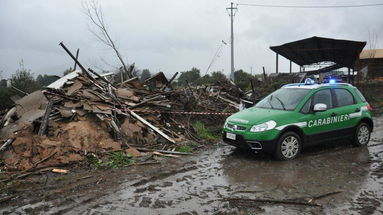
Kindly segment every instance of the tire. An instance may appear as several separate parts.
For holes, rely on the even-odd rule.
[[[362,122],[363,123],[360,123],[356,129],[355,134],[354,140],[353,143],[354,145],[359,147],[367,145],[370,139],[371,135],[371,130],[370,126],[366,123]]]
[[[279,160],[283,161],[292,160],[296,158],[300,153],[302,146],[302,141],[300,137],[297,133],[293,132],[285,132],[278,140],[276,150],[274,156]]]

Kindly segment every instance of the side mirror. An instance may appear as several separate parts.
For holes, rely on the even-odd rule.
[[[322,103],[318,103],[314,105],[313,111],[315,112],[319,112],[326,111],[327,109],[327,105]]]

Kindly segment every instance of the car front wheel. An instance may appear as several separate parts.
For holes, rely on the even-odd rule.
[[[276,158],[283,161],[295,159],[299,154],[301,150],[301,139],[297,133],[293,132],[286,132],[279,138],[275,155]]]
[[[359,146],[363,146],[367,145],[370,139],[371,131],[370,126],[367,124],[363,122],[359,124],[356,130],[354,141],[354,145]]]

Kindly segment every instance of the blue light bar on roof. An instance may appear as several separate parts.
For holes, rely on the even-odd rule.
[[[330,79],[329,82],[329,84],[336,84],[336,79]]]

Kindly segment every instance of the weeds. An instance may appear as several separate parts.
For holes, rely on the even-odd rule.
[[[107,160],[105,161],[99,158],[94,154],[88,154],[86,157],[86,163],[92,167],[95,168],[117,168],[124,167],[130,165],[135,162],[134,161],[130,155],[123,152],[109,152],[107,155]]]
[[[124,167],[129,165],[133,163],[134,161],[135,160],[131,159],[131,156],[123,152],[110,152],[108,156],[109,156],[109,161],[103,164],[108,168],[115,168]]]
[[[198,121],[194,123],[193,126],[196,131],[199,138],[211,141],[218,139],[218,135],[216,134],[212,134],[205,126],[202,122]]]
[[[177,151],[180,152],[184,152],[189,153],[193,152],[193,150],[190,146],[184,145],[179,147],[178,147]]]

